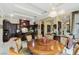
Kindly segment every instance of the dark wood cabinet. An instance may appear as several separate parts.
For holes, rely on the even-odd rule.
[[[10,22],[6,21],[7,20],[3,20],[3,42],[7,42],[9,40],[10,34],[9,30],[10,26]]]
[[[25,38],[25,34],[27,34],[28,35],[28,33],[30,33],[29,31],[30,31],[30,27],[31,27],[30,25],[30,21],[29,20],[23,20],[23,19],[20,19],[18,24],[15,24],[8,21],[7,20],[3,20],[3,42],[6,42],[9,41],[10,37],[15,37],[15,36],[20,35],[22,36],[22,41],[23,41],[27,39]],[[30,34],[33,35],[37,33],[37,25],[35,24],[32,26],[32,28],[34,30],[33,33]],[[25,32],[22,32],[23,28]],[[19,32],[17,33],[17,30],[19,30]],[[25,29],[25,28],[27,28]],[[27,30],[26,30],[27,29]],[[34,37],[34,36],[33,37]]]
[[[30,23],[30,22],[31,21],[27,20],[20,19],[20,23],[19,21],[20,25],[21,28],[26,27],[26,28],[29,27]]]
[[[20,19],[19,22],[20,29],[21,31],[22,39],[20,40],[24,41],[27,40],[25,36],[26,35],[28,35],[28,31],[30,27],[30,22],[31,21],[27,20]],[[24,30],[23,31],[23,29],[24,29]]]
[[[10,37],[15,36],[17,28],[17,25],[15,24],[13,24],[6,20],[3,20],[3,42],[5,42],[9,41]]]

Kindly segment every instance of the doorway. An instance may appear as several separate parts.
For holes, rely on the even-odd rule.
[[[44,38],[44,24],[42,22],[41,27],[41,33]]]

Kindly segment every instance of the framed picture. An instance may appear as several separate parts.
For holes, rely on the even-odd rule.
[[[65,15],[67,16],[63,16],[62,19],[64,23],[65,27],[64,28],[68,30],[66,32],[72,33],[71,32],[71,24],[70,19],[70,15]]]

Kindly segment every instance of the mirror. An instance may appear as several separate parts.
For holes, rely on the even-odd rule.
[[[47,32],[51,32],[51,25],[47,25]]]
[[[73,26],[72,24],[73,28],[72,27],[73,31],[72,32],[75,37],[75,39],[78,39],[79,37],[79,11],[76,11],[72,13],[72,20]]]

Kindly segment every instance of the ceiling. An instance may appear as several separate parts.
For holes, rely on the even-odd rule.
[[[26,18],[30,20],[38,20],[43,18],[48,17],[50,11],[54,11],[51,9],[55,8],[57,10],[61,10],[62,9],[66,11],[64,12],[71,12],[77,10],[79,10],[79,4],[75,3],[0,3],[0,15],[6,17],[11,17],[17,19],[24,18],[25,19]]]

